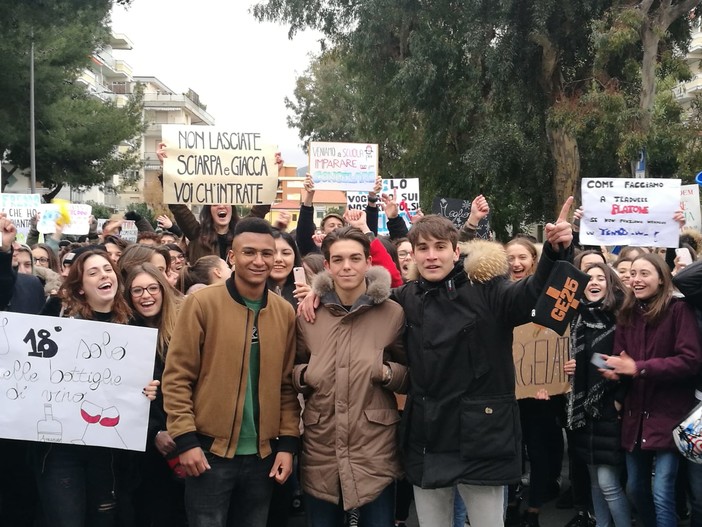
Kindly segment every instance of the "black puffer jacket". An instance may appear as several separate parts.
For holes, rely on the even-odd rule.
[[[412,281],[397,289],[393,298],[403,306],[407,318],[406,345],[410,370],[410,391],[404,411],[401,436],[406,472],[411,483],[426,488],[439,488],[461,483],[485,485],[502,485],[519,481],[521,473],[521,432],[515,392],[514,367],[512,353],[513,327],[530,321],[531,312],[558,255],[547,245],[534,276],[515,282],[509,281],[506,253],[501,245],[481,240],[462,245],[462,253],[466,253],[446,279],[440,282]],[[573,258],[570,250],[565,252],[566,258]]]

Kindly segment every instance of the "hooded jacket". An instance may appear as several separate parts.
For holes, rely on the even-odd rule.
[[[410,389],[402,419],[400,438],[407,476],[410,482],[423,488],[443,488],[459,483],[494,486],[517,482],[521,474],[521,433],[518,407],[515,396],[515,382],[512,350],[513,328],[530,321],[531,311],[549,276],[552,266],[558,256],[547,243],[534,275],[515,282],[509,280],[506,252],[500,244],[481,240],[460,244],[462,256],[450,274],[439,282],[429,282],[420,277],[395,290],[393,296],[403,307],[407,319],[406,346],[410,371]],[[568,248],[562,257],[572,259],[572,249]]]
[[[407,371],[402,342],[404,317],[401,306],[390,300],[390,276],[384,268],[373,267],[366,273],[367,289],[348,311],[340,303],[330,275],[322,273],[315,278],[312,289],[322,299],[313,325],[298,317],[297,363],[293,375],[294,386],[305,396],[306,404],[302,419],[305,427],[300,463],[302,487],[307,494],[337,504],[342,497],[345,510],[365,505],[373,500],[402,473],[397,442],[397,426],[400,420],[393,391],[401,391],[406,388]],[[388,383],[383,383],[383,363],[390,367],[392,374]]]

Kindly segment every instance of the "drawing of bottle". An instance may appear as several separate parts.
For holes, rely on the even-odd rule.
[[[37,432],[39,441],[60,443],[62,439],[62,426],[61,422],[53,418],[52,404],[46,403],[44,405],[44,410],[45,418],[37,422]]]

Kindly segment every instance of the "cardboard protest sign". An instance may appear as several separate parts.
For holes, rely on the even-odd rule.
[[[168,204],[212,204],[257,205],[273,203],[277,192],[278,168],[275,162],[276,146],[265,142],[260,133],[236,131],[220,127],[198,126],[162,125],[162,139],[166,146],[166,157],[163,166],[163,180],[164,202]]]
[[[91,205],[83,204],[74,204],[72,203],[68,205],[68,212],[71,220],[69,224],[63,227],[63,234],[70,235],[83,235],[88,234],[90,227],[90,218],[92,211]],[[39,208],[40,215],[40,219],[37,226],[38,232],[46,234],[56,232],[56,222],[60,216],[60,209],[59,205],[53,204],[41,204]]]
[[[3,410],[0,414],[0,437],[20,440],[101,446],[140,451],[145,450],[150,403],[141,390],[152,380],[157,336],[157,329],[68,318],[61,318],[0,312],[0,398]]]
[[[32,218],[37,214],[41,203],[41,198],[39,194],[14,194],[4,193],[0,195],[0,212],[4,212],[7,216],[17,228],[17,242],[25,244],[31,225]]]
[[[691,185],[681,185],[680,209],[684,212],[686,222],[685,227],[692,228],[698,230],[702,230],[702,226],[700,206],[699,185],[695,184]]]
[[[452,198],[437,198],[432,201],[432,213],[443,216],[451,220],[457,229],[461,229],[464,225],[470,215],[472,201]],[[476,236],[483,239],[489,239],[490,237],[488,216],[479,221]]]
[[[580,240],[583,245],[621,245],[671,247],[678,247],[679,226],[673,219],[674,213],[680,206],[680,179],[592,178],[583,178],[582,183],[582,198],[584,215],[581,221]]]
[[[400,214],[409,229],[411,226],[411,220],[410,215],[414,215],[419,209],[419,178],[396,178],[394,179],[384,179],[382,193],[387,194],[392,194],[397,202]],[[368,203],[368,192],[347,192],[347,209],[365,210]],[[378,215],[378,235],[388,235],[389,233],[387,226],[387,216],[382,207],[382,202],[378,201],[380,208]]]
[[[569,359],[570,341],[570,335],[568,330],[562,337],[552,330],[530,323],[515,328],[513,334],[513,355],[515,371],[516,391],[516,399],[533,398],[539,390],[546,389],[551,396],[566,393],[570,388],[569,380],[563,369],[565,362]]]
[[[121,224],[121,228],[119,236],[120,238],[133,243],[136,243],[137,239],[138,231],[134,220],[125,220],[120,218]],[[110,220],[101,218],[97,220],[97,228],[98,232],[102,232],[103,225]]]
[[[378,172],[378,144],[314,142],[309,142],[309,170],[316,190],[369,191],[373,189]]]

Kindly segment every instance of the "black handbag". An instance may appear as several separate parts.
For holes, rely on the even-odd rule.
[[[554,264],[546,284],[532,312],[532,322],[556,331],[559,335],[563,335],[575,315],[590,277],[587,273],[581,271],[567,261],[559,260]]]

